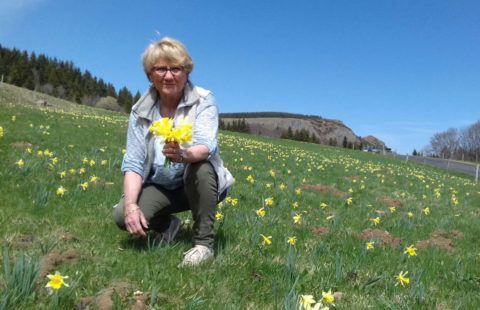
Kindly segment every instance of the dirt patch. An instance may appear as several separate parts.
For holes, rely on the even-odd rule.
[[[130,305],[128,309],[135,310],[144,310],[149,309],[148,303],[150,298],[150,294],[139,291],[134,291],[134,285],[127,282],[119,282],[110,287],[103,289],[98,295],[93,297],[91,296],[82,298],[76,308],[79,309],[90,309],[90,308],[102,310],[108,310],[113,309],[114,303],[113,301],[114,295],[118,295],[121,300],[126,302],[130,299]],[[176,305],[178,309],[181,303],[180,300],[175,300],[163,293],[157,293],[157,304],[165,305],[165,302]]]
[[[330,194],[337,197],[341,198],[347,196],[347,194],[338,190],[338,189],[333,186],[327,185],[319,185],[303,184],[299,187],[303,190],[309,190],[318,192],[326,194]]]
[[[59,234],[59,239],[65,242],[76,242],[80,241],[76,236],[71,233],[68,232],[64,232]]]
[[[454,244],[452,239],[460,239],[464,237],[463,233],[457,230],[454,230],[450,232],[443,230],[435,230],[430,236],[429,240],[421,240],[416,243],[416,246],[420,249],[428,247],[436,247],[440,249],[444,250],[451,253],[454,249]]]
[[[108,310],[112,309],[114,304],[112,298],[114,293],[118,295],[123,299],[127,298],[129,294],[131,294],[133,289],[133,285],[127,282],[118,282],[114,286],[103,289],[96,297],[86,297],[82,298],[79,305],[77,305],[77,309],[86,309],[93,305],[95,309],[103,310]]]
[[[313,228],[312,231],[315,235],[321,235],[329,233],[329,228],[327,227],[315,227],[317,228]]]
[[[42,258],[39,271],[39,278],[38,276],[39,281],[43,281],[47,274],[54,272],[56,268],[60,265],[64,263],[75,263],[81,256],[79,251],[75,250],[68,250],[68,251],[61,253],[57,251],[52,251]]]
[[[402,207],[403,205],[401,201],[397,199],[395,199],[391,197],[386,196],[381,198],[380,197],[379,201],[386,204],[387,206],[392,207]]]
[[[363,240],[370,240],[374,239],[379,240],[382,244],[391,246],[392,247],[398,247],[401,241],[400,239],[392,236],[389,232],[378,229],[369,229],[371,228],[363,230],[358,237]]]
[[[18,141],[11,144],[12,148],[21,149],[33,148],[33,145],[31,143],[23,141]]]
[[[378,216],[383,217],[386,215],[386,212],[381,210],[375,210],[375,212]]]
[[[31,235],[22,235],[18,236],[15,236],[9,243],[15,248],[27,248],[33,245],[33,244],[35,240],[35,236]]]

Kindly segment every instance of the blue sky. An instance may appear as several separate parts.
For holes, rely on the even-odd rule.
[[[87,70],[120,88],[125,85],[133,92],[146,90],[148,84],[141,66],[140,55],[148,44],[166,35],[179,39],[186,45],[196,64],[191,79],[197,84],[214,91],[221,112],[277,111],[317,115],[342,121],[360,136],[373,135],[384,141],[394,150],[402,154],[423,148],[433,134],[452,127],[463,128],[480,119],[480,1],[445,0],[415,1],[404,0],[352,1],[333,0],[263,1],[205,1],[195,0],[157,1],[0,0],[0,44],[47,55],[62,60],[70,60],[83,70]]]

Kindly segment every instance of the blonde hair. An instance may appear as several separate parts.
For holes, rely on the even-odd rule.
[[[154,65],[159,59],[163,59],[174,64],[183,66],[188,74],[193,71],[193,62],[185,46],[179,41],[169,37],[165,37],[160,40],[156,42],[150,44],[145,50],[142,55],[142,60],[145,73],[149,79],[149,74],[154,66]]]

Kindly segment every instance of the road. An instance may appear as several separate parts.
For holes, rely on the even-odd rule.
[[[478,165],[474,163],[461,162],[445,159],[434,158],[418,156],[406,155],[402,155],[394,154],[393,157],[409,161],[414,161],[423,164],[425,164],[444,169],[448,171],[451,171],[463,173],[473,176],[475,179],[476,175],[478,181],[478,173],[477,169]]]

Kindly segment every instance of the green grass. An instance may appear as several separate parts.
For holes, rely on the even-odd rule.
[[[175,243],[167,247],[157,247],[146,240],[133,238],[113,224],[112,207],[120,198],[122,187],[121,163],[127,124],[127,116],[79,106],[69,110],[58,107],[42,110],[20,104],[29,94],[20,96],[12,90],[0,88],[0,124],[5,134],[0,140],[0,231],[4,251],[8,251],[12,266],[28,257],[30,262],[40,264],[39,278],[33,292],[29,292],[19,306],[26,309],[74,308],[90,298],[90,308],[96,308],[95,303],[110,302],[119,310],[141,302],[155,309],[276,309],[297,307],[299,295],[312,295],[319,301],[323,291],[342,292],[342,298],[334,301],[337,309],[361,309],[370,307],[382,309],[433,309],[473,309],[480,303],[480,252],[478,247],[480,204],[480,187],[467,176],[448,174],[440,170],[376,155],[330,147],[223,132],[220,136],[222,158],[237,180],[227,201],[217,208],[224,218],[216,222],[216,259],[198,268],[178,268],[183,252],[190,248],[190,224],[184,224]],[[48,282],[46,275],[56,271],[69,276],[65,281],[70,284],[51,296],[45,286]],[[398,239],[398,244],[391,246],[376,238],[360,239],[362,231],[376,228]],[[3,267],[0,276],[1,295],[9,292],[10,278]],[[396,284],[395,275],[407,270],[411,282],[404,287]],[[417,245],[417,256],[408,258],[404,252],[406,246]],[[264,247],[261,235],[272,236],[272,244]],[[264,206],[267,215],[261,219],[255,212]],[[62,198],[55,193],[60,185],[67,190]],[[286,243],[289,236],[298,238],[295,247]],[[427,248],[416,244],[421,240],[431,240]],[[375,241],[374,250],[366,250],[367,241]],[[301,214],[301,223],[294,224],[293,216]],[[382,219],[376,227],[371,219],[378,216]],[[273,198],[273,206],[265,205],[265,198]],[[48,156],[37,154],[48,149],[54,155]],[[434,240],[450,248],[435,247]],[[187,212],[180,216],[185,220],[192,218]],[[255,179],[253,183],[246,181],[249,174]],[[88,182],[86,191],[78,185]],[[324,210],[320,206],[321,202],[329,205]],[[98,178],[96,182],[90,182],[93,175]],[[22,158],[24,167],[16,164]],[[351,197],[351,206],[346,202]],[[429,215],[423,212],[428,207]]]

